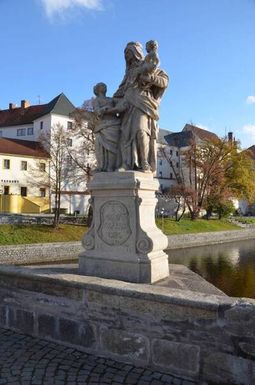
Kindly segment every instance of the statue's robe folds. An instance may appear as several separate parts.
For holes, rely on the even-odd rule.
[[[167,74],[158,67],[150,77],[150,82],[146,84],[141,84],[136,80],[137,66],[128,69],[123,80],[114,96],[116,98],[121,98],[119,102],[125,104],[125,111],[122,117],[120,141],[120,155],[123,163],[131,170],[136,167],[141,168],[141,162],[137,133],[141,131],[149,136],[149,155],[148,162],[153,172],[156,170],[156,142],[158,131],[157,121],[159,118],[159,106],[161,98],[168,84],[169,80]]]
[[[95,142],[96,150],[97,168],[102,171],[107,171],[109,166],[109,155],[111,154],[117,158],[119,142],[120,126],[120,120],[114,116],[107,116],[107,115],[99,119],[95,127],[94,131],[96,138],[96,144]],[[100,104],[95,99],[93,102],[94,112],[100,111],[101,108],[106,106],[112,103],[111,98],[105,98],[105,102]]]

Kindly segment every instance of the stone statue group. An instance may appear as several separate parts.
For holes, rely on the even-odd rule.
[[[146,47],[147,55],[144,57],[143,49],[141,44],[137,42],[129,42],[124,51],[126,66],[126,70],[124,78],[112,98],[106,96],[107,88],[106,84],[102,83],[96,84],[94,88],[95,97],[92,102],[93,110],[96,115],[96,124],[95,128],[96,146],[97,171],[113,171],[136,170],[146,172],[154,172],[156,168],[156,141],[158,129],[157,122],[159,118],[158,110],[161,98],[168,84],[168,76],[163,70],[159,68],[158,45],[156,41],[152,40],[146,43]]]

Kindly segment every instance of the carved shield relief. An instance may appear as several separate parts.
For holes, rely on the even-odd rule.
[[[116,201],[109,201],[102,205],[100,212],[100,225],[98,230],[98,234],[101,239],[107,244],[111,246],[117,245],[115,246],[121,245],[127,241],[131,234],[129,215],[128,211],[126,207],[123,203]]]

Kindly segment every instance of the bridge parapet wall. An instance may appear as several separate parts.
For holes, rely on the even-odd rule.
[[[255,376],[255,300],[211,295],[151,285],[130,283],[62,273],[60,267],[57,273],[29,268],[0,266],[0,326],[69,345],[88,352],[141,366],[155,369],[200,383],[253,385]]]

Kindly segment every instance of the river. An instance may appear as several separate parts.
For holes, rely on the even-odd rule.
[[[244,240],[246,241],[241,241],[216,245],[205,246],[189,248],[190,249],[170,250],[168,251],[170,263],[184,264],[193,271],[199,274],[214,285],[230,296],[255,298],[255,240]]]

